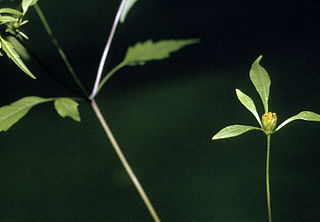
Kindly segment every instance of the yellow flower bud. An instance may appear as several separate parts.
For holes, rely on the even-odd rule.
[[[275,132],[277,124],[277,117],[276,113],[269,112],[262,115],[262,127],[266,134],[271,134]]]

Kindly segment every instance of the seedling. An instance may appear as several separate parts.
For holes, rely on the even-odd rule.
[[[266,194],[267,198],[268,218],[269,222],[272,222],[271,207],[270,182],[269,178],[270,156],[270,147],[271,135],[275,133],[282,128],[282,127],[295,120],[316,121],[320,121],[320,115],[310,111],[303,111],[294,116],[291,117],[286,120],[277,127],[277,114],[269,111],[268,106],[269,94],[271,82],[270,78],[267,72],[260,64],[262,57],[263,56],[259,56],[253,63],[249,74],[252,82],[262,101],[264,108],[265,113],[263,114],[261,120],[254,103],[252,99],[238,89],[236,89],[236,94],[239,100],[254,116],[258,122],[260,127],[251,126],[245,125],[233,125],[225,127],[213,136],[212,140],[222,139],[237,136],[249,131],[253,130],[257,130],[261,131],[266,135],[267,139],[266,169]]]

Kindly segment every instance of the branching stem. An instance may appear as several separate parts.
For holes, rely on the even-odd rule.
[[[126,65],[123,63],[121,63],[116,66],[103,78],[98,87],[97,92],[98,93],[103,86],[113,75],[115,73],[120,69],[124,67]]]
[[[103,69],[109,50],[114,34],[124,7],[127,0],[122,0],[116,16],[106,45],[101,59],[96,78],[95,82],[94,87],[91,94],[87,100],[91,103],[92,108],[94,111],[113,147],[121,162],[133,183],[149,211],[155,222],[161,222],[156,212],[143,188],[128,162],[125,157],[112,132],[107,123],[94,99],[98,92],[107,80],[118,70],[125,65],[121,63],[109,72],[104,78],[100,84],[100,82]],[[65,63],[69,71],[73,77],[76,82],[85,94],[88,95],[87,92],[81,83],[74,71],[66,56],[52,32],[39,6],[35,3],[35,8],[45,28],[53,43],[57,49],[61,57]]]
[[[266,165],[266,190],[267,198],[268,216],[268,221],[271,222],[272,222],[271,210],[271,206],[270,189],[269,171],[270,163],[270,146],[271,134],[268,134],[267,137],[267,148]]]
[[[86,96],[89,94],[82,84],[76,74],[63,50],[55,37],[39,5],[37,4],[34,5],[34,6],[37,13],[48,35],[51,39],[52,42],[57,49],[58,52],[60,56],[64,62],[69,72],[73,78],[76,83]]]
[[[82,92],[75,89],[71,86],[58,77],[58,75],[52,71],[50,69],[36,54],[28,45],[24,43],[24,41],[19,38],[16,38],[17,41],[27,50],[30,55],[38,64],[44,70],[47,75],[55,81],[61,86],[66,89],[73,94],[78,96],[85,100],[85,101],[89,101],[88,99]]]
[[[92,99],[91,104],[92,107],[104,130],[110,141],[122,164],[136,188],[145,204],[149,211],[155,222],[160,222],[160,220],[148,197],[138,179],[134,173],[128,162],[125,157],[121,149],[112,133],[112,132],[102,114],[99,108],[94,99]]]
[[[115,32],[121,16],[123,10],[126,2],[126,0],[122,0],[115,18],[112,28],[107,41],[103,54],[101,58],[96,78],[92,92],[89,98],[92,99],[97,95],[98,89],[102,74],[106,59],[112,42]]]

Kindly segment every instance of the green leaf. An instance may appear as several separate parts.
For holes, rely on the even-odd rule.
[[[9,42],[5,40],[0,36],[0,40],[2,44],[2,48],[10,59],[12,59],[15,64],[22,70],[31,77],[35,79],[35,77],[31,72],[25,65],[21,59],[20,59],[19,55],[14,49],[13,45]]]
[[[261,128],[253,127],[255,126],[237,125],[233,125],[226,127],[221,130],[216,134],[212,137],[212,140],[222,139],[226,138],[233,137],[237,136],[252,130],[262,130]]]
[[[30,55],[23,45],[14,37],[13,36],[9,36],[8,38],[7,36],[7,39],[13,46],[16,51],[19,55],[20,56],[25,60],[29,60],[30,59]]]
[[[256,109],[256,107],[252,99],[248,96],[242,92],[238,89],[236,89],[236,93],[239,100],[255,117],[257,120],[260,126],[261,126],[261,122],[260,117]]]
[[[53,100],[51,99],[46,99],[38,97],[32,96],[28,97],[26,97],[22,98],[15,102],[5,106],[1,107],[0,108],[0,132],[2,131],[6,131],[19,120],[25,115],[26,115],[31,108],[41,103],[47,102]]]
[[[23,10],[23,14],[25,14],[27,11],[30,6],[31,8],[31,6],[36,4],[38,0],[23,0],[21,4]]]
[[[309,111],[303,111],[298,114],[286,120],[277,127],[276,131],[277,131],[284,126],[291,122],[295,120],[299,120],[312,121],[320,121],[320,115],[316,113]]]
[[[17,22],[18,20],[19,19],[11,16],[0,16],[0,24],[3,24],[11,22]]]
[[[125,64],[130,66],[143,65],[148,61],[155,60],[161,60],[167,58],[169,58],[170,54],[171,53],[177,51],[186,46],[192,44],[199,43],[199,39],[182,39],[180,40],[164,40],[156,42],[151,41],[153,40],[148,40],[145,42],[141,43],[139,42],[135,44],[135,45],[128,48],[125,58],[123,62]]]
[[[79,105],[76,101],[70,98],[59,98],[55,100],[54,105],[56,110],[60,116],[64,118],[64,117],[68,116],[75,120],[76,121],[80,122],[80,117],[78,109],[78,105]]]
[[[250,78],[256,89],[259,94],[263,104],[265,112],[266,114],[268,111],[268,105],[269,93],[271,82],[270,78],[266,70],[259,64],[262,58],[262,55],[256,59],[252,65],[250,72]]]
[[[0,14],[3,13],[4,13],[12,14],[20,16],[23,14],[19,11],[11,8],[1,8],[0,10]]]
[[[136,0],[126,0],[125,5],[120,18],[120,23],[124,23],[126,17],[128,13],[136,2],[138,1]]]

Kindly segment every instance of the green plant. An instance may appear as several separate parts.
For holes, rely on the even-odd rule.
[[[225,127],[213,136],[212,140],[222,139],[237,136],[249,131],[253,130],[257,130],[261,131],[266,135],[267,139],[266,169],[266,192],[267,198],[268,218],[269,222],[272,222],[271,207],[270,183],[269,179],[270,157],[270,149],[271,135],[273,134],[289,123],[295,120],[320,121],[320,115],[313,112],[307,111],[303,111],[294,116],[289,118],[283,122],[277,127],[277,114],[270,112],[268,106],[269,94],[271,82],[270,78],[267,72],[260,64],[262,57],[263,56],[259,56],[252,65],[250,72],[250,78],[263,103],[264,111],[265,111],[261,120],[255,105],[252,99],[238,89],[236,89],[236,94],[239,100],[254,116],[257,120],[260,127],[251,126],[245,125],[233,125]]]
[[[149,40],[141,43],[139,42],[133,46],[129,47],[122,62],[116,66],[103,77],[103,70],[114,35],[119,22],[124,23],[127,14],[137,0],[122,0],[117,13],[101,59],[93,88],[90,95],[82,84],[54,35],[45,17],[36,0],[22,0],[21,5],[22,11],[9,8],[4,8],[0,9],[0,25],[6,26],[6,29],[0,33],[0,47],[15,64],[22,70],[31,77],[35,79],[35,75],[27,68],[11,43],[5,39],[7,36],[16,38],[23,45],[28,49],[27,45],[25,44],[24,39],[28,39],[27,35],[20,31],[21,26],[28,22],[24,18],[29,8],[33,5],[47,33],[78,87],[81,92],[74,90],[61,80],[43,64],[37,56],[31,53],[34,59],[60,84],[79,97],[74,97],[44,98],[36,96],[28,96],[20,99],[7,106],[0,107],[0,131],[6,131],[30,111],[31,108],[37,105],[48,102],[53,102],[57,113],[62,117],[69,117],[78,122],[82,121],[81,120],[78,108],[80,102],[87,102],[92,108],[96,116],[104,130],[125,169],[140,195],[154,220],[155,221],[161,221],[158,216],[143,188],[130,166],[98,106],[95,99],[101,89],[114,74],[120,69],[126,66],[134,66],[143,65],[147,62],[155,60],[162,60],[170,57],[170,54],[177,51],[186,46],[193,44],[198,43],[199,39],[164,40],[156,42]]]

